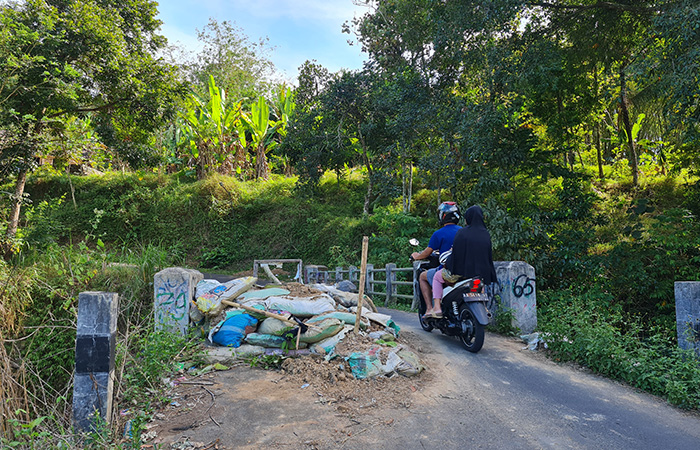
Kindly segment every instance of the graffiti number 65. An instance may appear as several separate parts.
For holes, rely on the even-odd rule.
[[[531,295],[534,291],[535,278],[530,278],[525,274],[520,274],[515,280],[513,284],[513,293],[517,299],[524,295],[527,296]]]

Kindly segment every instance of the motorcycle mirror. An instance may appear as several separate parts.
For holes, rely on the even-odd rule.
[[[415,238],[411,238],[409,241],[409,244],[413,246],[417,246],[419,245],[419,241]]]

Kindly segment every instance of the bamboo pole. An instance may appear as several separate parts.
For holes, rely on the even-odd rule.
[[[357,333],[359,332],[359,328],[361,317],[365,283],[366,269],[367,264],[368,242],[368,236],[363,236],[362,249],[361,266],[359,284],[359,292],[357,306],[355,327],[354,328],[354,332]]]

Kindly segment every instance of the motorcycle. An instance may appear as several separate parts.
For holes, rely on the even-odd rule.
[[[480,278],[471,278],[460,281],[453,285],[444,287],[441,307],[443,318],[424,317],[427,308],[418,280],[421,273],[439,265],[438,255],[431,255],[428,260],[418,261],[419,265],[414,288],[418,291],[421,299],[418,306],[419,322],[424,331],[431,332],[435,327],[445,334],[451,336],[458,336],[468,352],[477,353],[483,346],[486,326],[492,316],[487,307],[490,303],[491,299],[484,284]],[[412,245],[416,240],[411,240]]]

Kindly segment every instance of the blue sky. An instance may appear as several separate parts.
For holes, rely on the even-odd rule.
[[[260,38],[269,37],[269,43],[274,49],[270,57],[281,77],[295,83],[299,66],[306,60],[315,60],[330,71],[335,72],[341,69],[360,69],[366,55],[361,52],[358,44],[351,46],[346,42],[354,36],[341,33],[341,24],[367,12],[367,8],[355,5],[352,0],[161,0],[158,7],[159,19],[163,21],[161,31],[171,44],[176,44],[193,53],[202,48],[196,38],[196,30],[203,30],[211,16],[221,22],[227,20],[243,30],[248,39],[256,43]]]

